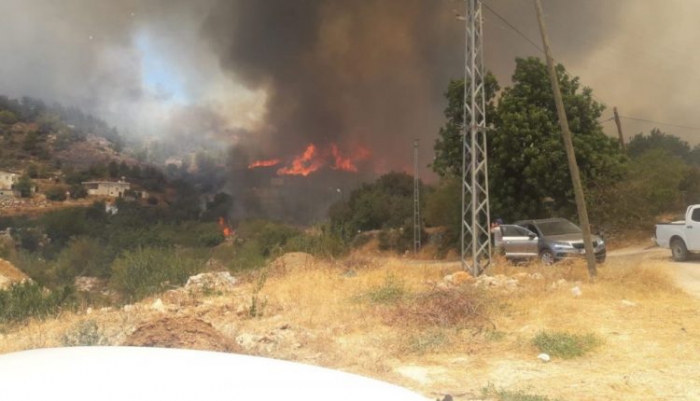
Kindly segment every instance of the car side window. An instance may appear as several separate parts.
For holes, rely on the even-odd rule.
[[[691,216],[691,220],[695,222],[700,222],[700,208],[697,208],[693,210]]]
[[[538,232],[535,226],[531,224],[529,224],[525,226],[527,229],[536,234],[538,233]]]
[[[500,228],[502,232],[503,237],[510,237],[517,236],[517,232],[514,228],[513,226],[505,226],[501,225]]]
[[[522,227],[517,227],[517,226],[514,228],[518,231],[518,235],[521,236],[529,236],[532,234],[533,234],[529,229]]]

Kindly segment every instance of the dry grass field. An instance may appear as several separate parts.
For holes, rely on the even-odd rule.
[[[304,255],[289,253],[262,271],[241,278],[232,292],[212,288],[198,293],[175,291],[123,308],[88,310],[1,329],[0,353],[32,348],[71,345],[136,345],[131,335],[139,328],[151,331],[146,345],[222,349],[325,366],[378,378],[407,387],[434,399],[449,393],[457,400],[483,399],[482,388],[519,391],[559,400],[700,400],[700,302],[677,288],[664,258],[646,255],[612,258],[604,265],[594,283],[589,282],[583,261],[568,261],[549,268],[538,264],[514,266],[499,260],[488,273],[497,279],[475,281],[456,273],[450,281],[444,278],[460,269],[458,264],[356,254],[342,260],[318,261]],[[569,359],[554,356],[546,363],[536,358],[540,352],[532,340],[542,333],[555,336],[565,334],[594,337],[596,345],[583,355]],[[187,337],[199,332],[207,342]]]

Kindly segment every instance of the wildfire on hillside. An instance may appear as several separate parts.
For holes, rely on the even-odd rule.
[[[223,234],[225,238],[228,238],[234,235],[234,231],[233,231],[225,220],[224,217],[220,217],[218,222]]]
[[[361,146],[354,149],[352,151],[343,153],[337,145],[334,143],[322,151],[315,144],[309,144],[301,154],[293,158],[288,165],[277,170],[277,175],[298,175],[305,177],[317,171],[325,166],[330,166],[331,169],[349,172],[358,172],[357,162],[370,158],[371,154],[369,150]],[[281,162],[280,159],[272,159],[268,160],[260,160],[252,163],[247,167],[250,169],[261,167],[268,167],[275,166]]]
[[[268,160],[262,160],[256,161],[250,164],[249,163],[248,169],[252,169],[260,167],[271,167],[277,165],[281,162],[279,159],[272,159]]]

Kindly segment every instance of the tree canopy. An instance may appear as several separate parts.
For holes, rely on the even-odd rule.
[[[489,98],[490,110],[486,117],[493,125],[488,136],[489,174],[492,215],[510,220],[529,217],[534,218],[558,212],[565,215],[572,215],[575,210],[572,185],[546,65],[538,57],[517,58],[511,86],[504,89],[496,106],[493,97]],[[614,183],[623,175],[626,158],[619,150],[615,140],[605,135],[598,121],[605,106],[593,100],[591,88],[582,88],[578,78],[570,76],[561,64],[556,69],[571,130],[584,188],[591,188],[593,184]],[[461,169],[461,149],[455,137],[454,127],[461,125],[461,117],[453,110],[461,110],[463,98],[454,88],[454,81],[447,93],[449,105],[446,111],[447,122],[441,130],[435,145],[436,161],[432,167],[440,176],[460,174]],[[451,152],[459,153],[459,158],[444,149],[449,144]],[[498,83],[491,83],[490,88],[498,88]]]

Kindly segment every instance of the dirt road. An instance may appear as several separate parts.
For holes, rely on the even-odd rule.
[[[610,252],[608,257],[615,258],[623,258],[633,260],[638,260],[641,262],[645,260],[655,260],[664,262],[672,273],[677,285],[686,292],[695,297],[700,299],[700,255],[692,255],[688,261],[684,262],[675,262],[672,260],[670,250],[656,247],[650,248],[631,247]]]

